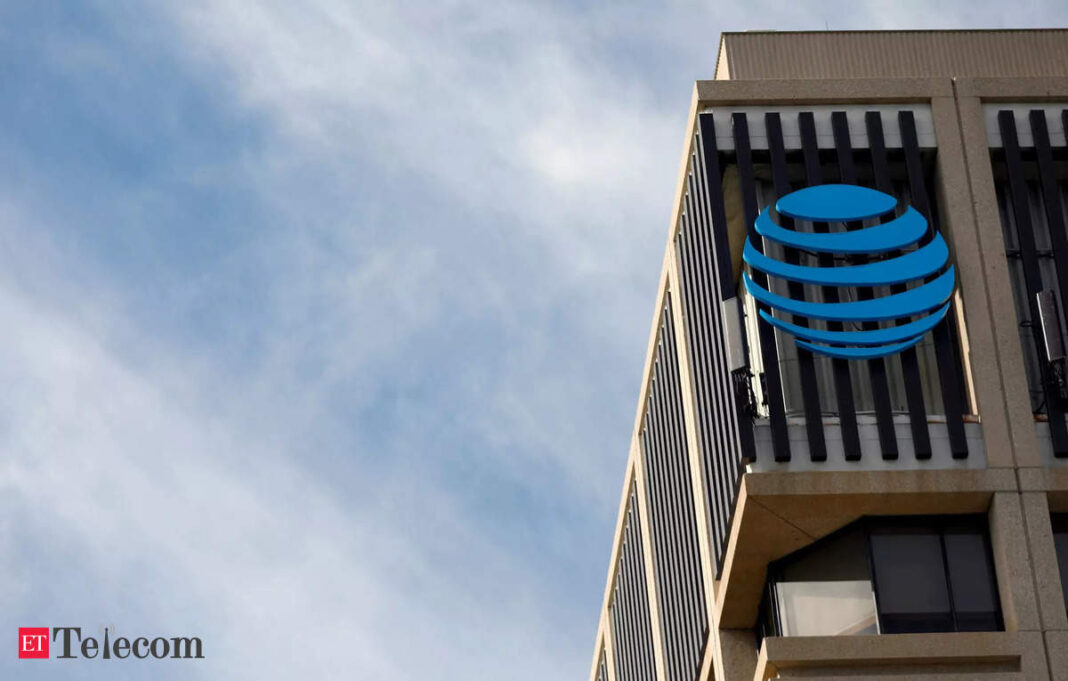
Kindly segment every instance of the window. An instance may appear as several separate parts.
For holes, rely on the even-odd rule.
[[[984,517],[981,525],[947,522],[943,529],[943,538],[948,582],[952,589],[954,631],[985,631],[1000,630],[1002,627],[996,582]]]
[[[1068,514],[1053,514],[1051,518],[1055,544],[1056,552],[1058,560],[1062,590],[1064,594],[1066,609],[1068,609]]]
[[[946,517],[866,518],[770,565],[757,636],[845,635],[1000,630],[1002,622],[985,516],[950,516]],[[1066,517],[1062,559],[1062,566],[1068,567],[1068,521]]]
[[[949,600],[949,590],[945,575],[942,536],[927,527],[895,523],[873,528],[870,536],[873,565],[880,589],[880,610],[882,630],[887,633],[952,631],[952,616]]]
[[[810,552],[783,566],[776,587],[776,610],[779,614],[782,634],[788,636],[876,633],[876,608],[863,531],[858,528],[834,537],[818,550]]]

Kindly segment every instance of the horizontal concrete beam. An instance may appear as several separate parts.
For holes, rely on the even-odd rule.
[[[882,636],[772,637],[764,639],[753,681],[765,681],[772,678],[820,678],[824,675],[835,678],[906,678],[913,680],[930,677],[945,681],[984,679],[1048,679],[1043,638],[1039,632],[979,632],[975,633],[907,634]]]
[[[949,78],[912,78],[892,79],[802,80],[697,81],[696,88],[699,109],[708,106],[758,104],[762,106],[816,104],[822,103],[837,104],[889,102],[925,102],[937,97],[953,97],[953,81]]]

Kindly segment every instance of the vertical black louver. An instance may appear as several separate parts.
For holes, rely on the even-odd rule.
[[[765,400],[773,433],[773,453],[776,461],[789,461],[791,456],[786,425],[785,406],[781,398],[783,387],[775,332],[768,324],[757,324],[756,344],[763,359],[763,392],[769,397]],[[763,239],[756,233],[755,223],[759,210],[756,180],[747,113],[736,113],[731,116],[736,165],[739,180],[743,219],[747,236],[758,251],[763,252]],[[753,277],[757,284],[767,288],[768,280],[766,273],[754,270]],[[756,307],[766,312],[771,312],[766,305],[761,304]]]
[[[831,359],[831,365],[836,403],[846,460],[860,460],[860,445],[850,368],[853,363],[842,359]],[[816,133],[814,115],[810,112],[802,112],[798,117],[803,151],[805,186],[814,186],[824,184],[824,175]],[[826,286],[821,288],[822,300],[829,303],[840,302],[839,288]],[[834,257],[831,253],[820,253],[817,258],[819,267],[831,267],[835,266]],[[823,222],[814,222],[814,231],[821,233],[830,232],[830,226]],[[826,452],[810,449],[811,458],[815,461],[826,460]],[[827,322],[827,328],[832,331],[844,331],[842,322]]]
[[[797,361],[805,420],[806,432],[809,442],[810,456],[815,460],[826,460],[826,446],[816,369],[813,354],[805,349],[797,349]],[[785,148],[782,134],[780,113],[775,112],[765,114],[765,124],[768,134],[769,152],[774,192],[778,195],[785,195],[793,191],[789,179]],[[788,292],[791,298],[801,299],[805,297],[804,285],[791,280],[788,284]],[[784,248],[783,259],[789,264],[796,265],[800,263],[800,253],[794,248]],[[804,317],[795,317],[793,323],[807,327],[809,322]],[[793,228],[793,221],[788,218],[780,218],[781,223],[788,228]]]
[[[1053,290],[1059,300],[1060,319],[1064,320],[1064,306],[1068,300],[1068,235],[1065,208],[1068,197],[1068,177],[1062,167],[1068,158],[1068,148],[1052,146],[1045,110],[1032,110],[1028,117],[1031,146],[1022,146],[1014,112],[1009,109],[997,113],[997,128],[1001,138],[1001,149],[992,149],[992,161],[1010,272],[1012,279],[1033,411],[1046,416],[1053,453],[1058,458],[1068,457],[1068,429],[1065,418],[1065,403],[1057,370],[1046,358],[1036,295],[1047,290]],[[1061,111],[1060,122],[1063,131],[1068,131],[1068,110]]]
[[[702,114],[692,154],[691,165],[677,239],[677,249],[682,287],[681,296],[691,361],[691,378],[697,406],[696,415],[712,544],[715,551],[717,576],[722,566],[722,548],[726,543],[744,459],[753,459],[755,452],[747,377],[732,377],[725,343],[726,327],[723,306],[725,300],[729,306],[736,293],[722,190],[722,172],[715,137],[714,121],[711,115]],[[785,417],[775,430],[776,447],[789,454]]]
[[[886,359],[878,358],[866,362],[872,391],[872,405],[875,410],[881,454],[885,460],[897,460],[899,452],[893,420]],[[856,184],[858,179],[851,139],[848,118],[844,112],[834,112],[831,117],[837,162],[840,170],[841,182],[848,184]],[[873,288],[863,287],[858,289],[857,296],[860,301],[874,298]],[[860,460],[859,452],[846,452],[847,460]],[[849,223],[846,229],[853,230],[863,227],[861,223]],[[869,258],[857,255],[856,264],[864,264]],[[866,330],[875,329],[878,325],[870,322],[862,326]],[[778,134],[778,143],[781,147],[781,129]]]
[[[914,450],[917,459],[929,459],[932,454],[929,432],[926,421],[927,415],[917,352],[914,348],[909,348],[897,356],[900,364]],[[870,112],[865,115],[866,128],[869,140],[870,156],[874,184],[875,188],[886,193],[892,193],[895,187],[891,177],[889,158],[885,142],[882,117],[878,112]],[[905,290],[905,286],[900,284],[890,288],[892,293],[899,293]],[[883,458],[888,458],[885,449]]]
[[[932,332],[937,360],[937,374],[940,385],[952,458],[967,458],[968,450],[963,423],[965,408],[960,363],[956,316],[951,313],[945,320],[934,328]],[[914,115],[909,111],[898,112],[898,119],[912,204],[914,208],[927,218],[929,226],[928,233],[921,245],[931,240],[938,227],[935,213],[928,196],[928,175],[925,171],[918,143]]]
[[[692,480],[685,427],[675,333],[672,318],[672,300],[668,294],[662,312],[644,423],[641,433],[641,444],[649,496],[649,510],[656,582],[665,650],[666,678],[670,681],[692,681],[699,671],[707,629],[704,587],[699,553]]]
[[[636,486],[632,484],[623,531],[623,538],[616,570],[615,585],[609,607],[614,645],[614,661],[618,681],[655,681],[656,675],[647,583],[646,579],[641,527]]]

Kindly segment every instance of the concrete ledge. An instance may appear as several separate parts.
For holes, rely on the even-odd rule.
[[[1044,645],[1041,633],[978,632],[970,633],[919,634],[825,637],[769,637],[763,641],[753,681],[766,681],[773,678],[793,678],[874,679],[881,678],[936,679],[943,681],[970,679],[995,680],[1048,679]]]
[[[815,541],[865,515],[904,515],[982,513],[987,511],[994,492],[1017,492],[1016,476],[1011,468],[981,470],[883,471],[845,472],[747,473],[742,479],[716,600],[717,620],[721,628],[734,629],[751,628],[755,623],[769,563]]]
[[[811,461],[807,430],[802,418],[793,423],[789,418],[787,429],[790,443],[791,459],[786,462],[774,462],[770,422],[766,419],[754,419],[756,459],[747,470],[754,472],[788,472],[942,470],[984,469],[988,467],[983,429],[979,423],[964,422],[969,454],[965,459],[953,459],[946,422],[929,419],[928,426],[932,455],[930,459],[922,460],[916,458],[909,417],[901,415],[894,417],[894,428],[900,456],[895,460],[882,459],[878,427],[874,415],[857,414],[857,423],[861,449],[860,461],[847,461],[839,418],[825,416],[823,426],[826,448],[826,461],[815,462]]]
[[[979,78],[956,78],[957,93],[959,97],[978,97],[986,101],[1002,101],[1009,102],[1014,100],[1039,101],[1052,101],[1068,99],[1068,78],[1052,76],[1039,77]]]
[[[951,78],[937,78],[824,79],[818,80],[732,80],[714,81],[700,80],[696,82],[696,90],[699,107],[733,104],[756,104],[770,106],[781,104],[793,105],[827,103],[839,104],[889,102],[924,102],[936,97],[952,97],[953,93]]]

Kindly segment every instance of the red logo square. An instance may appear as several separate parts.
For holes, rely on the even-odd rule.
[[[35,627],[23,628],[19,627],[18,657],[34,659],[49,658],[49,629],[46,627]]]

